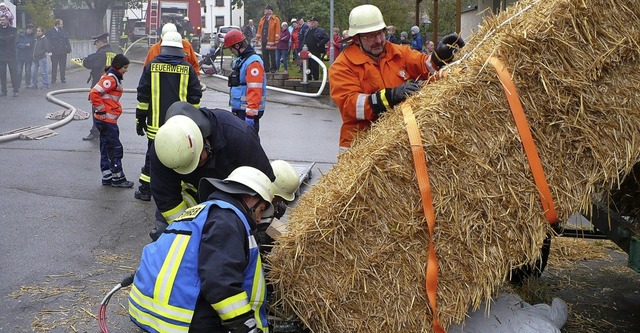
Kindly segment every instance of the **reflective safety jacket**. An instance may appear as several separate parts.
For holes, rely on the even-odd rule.
[[[266,99],[266,76],[264,71],[263,62],[259,55],[254,53],[243,57],[242,55],[235,60],[232,67],[234,71],[237,71],[239,76],[239,85],[230,87],[230,98],[229,105],[234,110],[244,110],[250,116],[256,116],[261,111],[265,111]]]
[[[198,76],[200,75],[200,68],[198,59],[194,50],[191,43],[183,38],[182,42],[183,48],[185,55],[184,59],[192,65]],[[147,65],[150,61],[154,59],[160,54],[161,48],[161,40],[156,43],[150,47],[147,55],[144,61],[144,65]]]
[[[122,76],[117,70],[110,68],[100,79],[96,85],[90,90],[89,97],[94,108],[94,118],[109,123],[116,124],[119,117],[122,113],[122,107],[119,101],[122,95],[124,90],[121,82]]]
[[[281,22],[279,18],[275,15],[273,13],[267,21],[266,15],[262,17],[259,22],[255,38],[259,45],[261,45],[263,36],[263,30],[268,28],[265,50],[277,50],[277,42],[280,38]],[[267,25],[265,28],[265,23]]]
[[[259,136],[251,126],[227,110],[200,108],[203,113],[212,124],[211,135],[204,139],[208,140],[211,150],[210,156],[203,165],[198,167],[191,173],[186,175],[180,174],[162,164],[157,156],[154,144],[149,151],[151,186],[151,193],[158,209],[169,224],[188,208],[198,203],[197,187],[201,178],[208,177],[224,179],[235,169],[240,166],[251,166],[263,172],[274,182],[275,177],[268,158],[261,145]]]
[[[136,119],[146,118],[147,127],[146,132],[149,139],[154,140],[159,127],[164,124],[166,116],[166,112],[170,105],[178,101],[186,101],[198,109],[202,94],[200,82],[192,66],[183,59],[174,56],[160,55],[144,67],[137,89],[137,96],[138,104],[136,110]]]
[[[384,52],[377,61],[371,58],[360,50],[358,45],[352,44],[348,46],[342,51],[329,69],[330,94],[340,111],[343,122],[340,132],[340,147],[350,147],[353,139],[353,135],[356,131],[367,130],[378,117],[373,111],[369,102],[369,96],[383,89],[396,87],[410,80],[430,80],[437,79],[439,69],[430,58],[430,56],[403,46],[391,43],[386,43]]]
[[[196,313],[199,295],[215,310],[210,316],[217,316],[224,322],[253,311],[259,329],[268,333],[266,310],[266,288],[259,249],[254,237],[255,222],[231,202],[237,202],[226,194],[221,193],[216,196],[230,201],[214,199],[188,209],[183,215],[167,228],[157,241],[145,246],[129,297],[129,313],[133,322],[148,332],[188,332],[193,317],[214,322],[215,318],[204,318]]]

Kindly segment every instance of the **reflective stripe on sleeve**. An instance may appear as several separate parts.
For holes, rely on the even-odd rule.
[[[251,307],[249,303],[247,294],[244,290],[243,292],[227,298],[219,302],[212,305],[213,309],[217,312],[222,320],[228,320],[234,318],[251,311]]]
[[[188,207],[185,201],[181,201],[180,204],[175,207],[174,208],[164,212],[161,213],[169,225],[171,223],[183,213],[187,208]]]
[[[359,94],[357,98],[355,109],[356,119],[361,120],[366,120],[365,117],[365,104],[366,100],[369,95],[367,94]]]

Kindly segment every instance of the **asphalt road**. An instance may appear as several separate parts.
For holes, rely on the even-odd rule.
[[[149,242],[148,232],[152,226],[154,207],[153,202],[141,202],[133,198],[134,189],[113,188],[100,185],[99,141],[81,141],[91,126],[91,120],[74,120],[54,130],[56,135],[40,140],[16,140],[0,143],[0,239],[0,301],[0,332],[99,332],[95,316],[100,302],[106,293],[123,278],[135,270],[143,246]],[[339,113],[327,97],[314,99],[270,92],[265,116],[261,121],[260,138],[270,159],[282,159],[295,162],[314,163],[312,183],[336,162],[338,151],[338,133],[341,122]],[[37,126],[53,123],[44,116],[62,108],[47,101],[44,90],[21,90],[19,97],[0,97],[0,133],[28,126]],[[123,167],[129,180],[137,181],[146,148],[146,138],[137,136],[135,130],[135,93],[125,93],[122,100],[124,113],[119,122],[124,152]],[[112,299],[108,309],[109,327],[113,332],[137,332],[126,316],[126,292],[121,291]],[[227,108],[226,80],[203,78],[203,82],[211,87],[204,93],[201,105],[212,108]],[[89,72],[76,67],[67,71],[67,84],[55,83],[50,89],[88,88],[86,81]],[[90,110],[86,92],[55,96],[83,110]],[[135,89],[141,72],[141,65],[132,64],[124,80],[126,89]]]

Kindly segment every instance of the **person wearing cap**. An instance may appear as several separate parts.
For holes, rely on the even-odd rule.
[[[136,272],[129,296],[129,314],[133,322],[146,332],[223,332],[246,333],[268,332],[266,286],[259,246],[254,236],[256,223],[270,206],[274,195],[271,180],[260,170],[247,166],[241,166],[232,171],[226,178],[203,178],[199,183],[199,193],[203,202],[190,208],[178,217],[157,240],[143,249],[139,267]]]
[[[408,34],[406,31],[402,31],[400,34],[400,39],[398,40],[398,44],[402,45],[406,45],[410,46],[411,45],[411,41],[408,38]]]
[[[322,54],[326,51],[325,45],[329,42],[330,38],[326,31],[323,28],[319,27],[318,19],[316,17],[312,17],[309,21],[309,29],[304,40],[304,44],[307,45],[309,52],[321,60]],[[310,60],[308,64],[310,72],[308,76],[308,80],[319,80],[319,65],[317,61]]]
[[[133,187],[134,183],[127,180],[122,167],[123,148],[119,138],[119,129],[117,121],[122,113],[122,107],[119,101],[124,91],[122,83],[123,77],[128,70],[130,60],[121,54],[117,54],[113,58],[110,65],[90,92],[89,97],[93,107],[93,121],[100,134],[100,164],[102,175],[102,185],[109,185],[113,187],[125,188],[129,188]]]
[[[92,37],[94,46],[97,50],[83,59],[82,60],[82,66],[90,70],[89,76],[87,80],[91,87],[95,86],[101,78],[105,71],[105,68],[110,66],[112,61],[116,54],[113,51],[108,41],[109,34],[106,31],[105,33],[98,35]],[[94,123],[88,135],[82,138],[86,141],[95,139],[99,137],[99,132]],[[92,111],[95,112],[95,111],[92,104]]]
[[[155,225],[151,231],[150,236],[153,240],[174,220],[187,209],[198,202],[197,185],[202,177],[226,178],[235,168],[242,166],[251,166],[262,171],[273,181],[275,176],[268,158],[261,145],[257,133],[246,123],[226,110],[220,109],[196,108],[185,102],[175,102],[167,111],[168,120],[159,130],[149,151],[151,183],[151,192],[157,208]]]
[[[176,25],[172,23],[167,23],[162,26],[161,35],[161,39],[150,47],[146,57],[144,61],[144,65],[146,65],[152,60],[156,58],[160,53],[162,46],[162,39],[164,35],[168,32],[178,32]],[[195,71],[197,76],[201,75],[200,74],[200,68],[198,59],[192,45],[188,40],[182,39],[182,47],[184,54],[184,58],[187,62],[191,64]]]
[[[232,30],[227,33],[224,40],[224,47],[229,49],[236,58],[232,65],[232,71],[229,76],[228,85],[230,88],[229,96],[230,95],[229,103],[232,113],[252,126],[258,134],[259,130],[260,120],[264,113],[266,102],[266,76],[261,57],[256,53],[243,34],[238,30]]]
[[[410,32],[411,30],[411,37],[412,35],[411,44],[411,48],[418,51],[422,52],[423,48],[423,42],[419,27],[417,26],[412,26]]]
[[[276,54],[277,43],[280,37],[280,20],[273,12],[273,8],[268,4],[263,11],[264,15],[260,20],[257,29],[256,40],[261,46],[262,54],[265,70],[275,73],[277,71]]]
[[[60,79],[62,83],[66,83],[66,70],[67,54],[71,53],[71,45],[67,33],[64,29],[64,23],[62,19],[56,19],[54,22],[54,26],[45,33],[50,43],[51,61],[52,65],[51,72],[51,83],[55,83],[57,79],[58,70],[59,68]]]
[[[290,49],[292,53],[293,57],[293,61],[297,61],[298,59],[299,40],[299,35],[300,27],[297,20],[295,18],[291,20],[291,24],[290,29],[291,27]]]
[[[280,65],[282,62],[284,69],[284,74],[288,74],[288,54],[290,45],[291,35],[289,31],[287,22],[282,22],[280,36],[279,40],[277,44],[276,55],[277,71],[279,71]]]
[[[161,44],[160,54],[145,65],[137,87],[136,130],[138,135],[142,136],[146,134],[148,141],[148,146],[144,165],[139,179],[140,185],[134,195],[136,199],[147,201],[151,200],[149,165],[149,152],[159,128],[163,125],[166,119],[167,110],[174,102],[185,101],[198,108],[202,94],[200,87],[200,82],[194,68],[184,59],[183,40],[181,35],[174,31],[167,31],[164,35]]]
[[[455,51],[465,45],[463,39],[456,34],[446,35],[430,56],[403,46],[387,42],[385,37],[386,27],[382,14],[378,8],[372,5],[356,6],[349,14],[349,35],[352,43],[344,49],[329,70],[330,95],[340,111],[343,122],[341,127],[339,145],[342,152],[351,146],[355,133],[366,130],[385,112],[389,111],[420,89],[421,84],[419,80],[431,81],[439,78],[440,69],[453,60]]]
[[[25,88],[30,88],[32,75],[31,71],[33,60],[33,50],[35,39],[35,30],[33,24],[27,24],[26,31],[21,31],[18,36],[17,43],[17,68],[18,86],[20,86],[22,81],[23,69],[25,73]]]

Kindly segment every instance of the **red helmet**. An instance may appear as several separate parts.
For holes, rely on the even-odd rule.
[[[233,29],[226,34],[224,38],[224,48],[228,48],[232,46],[245,40],[245,37],[240,30]]]

